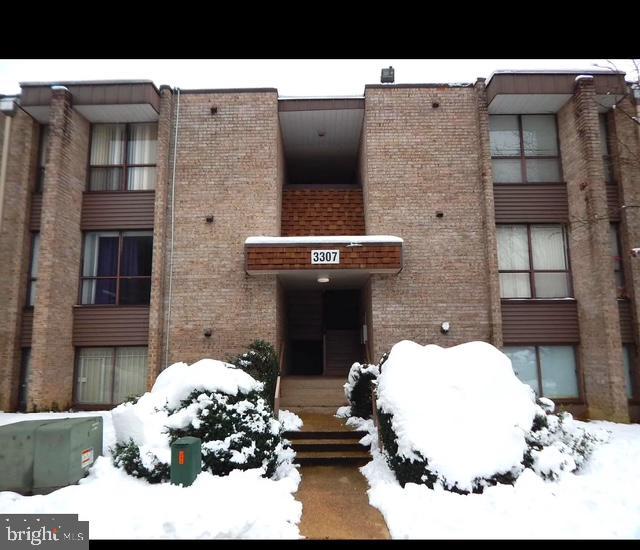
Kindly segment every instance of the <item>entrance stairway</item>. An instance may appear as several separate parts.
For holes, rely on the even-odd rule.
[[[297,413],[303,419],[303,426],[301,431],[293,432],[285,432],[284,437],[290,440],[296,453],[296,463],[303,465],[320,465],[345,464],[361,466],[369,462],[370,458],[368,447],[359,443],[360,439],[365,436],[367,432],[353,430],[346,426],[343,421],[330,414],[313,413],[302,410]]]
[[[301,412],[323,414],[329,416],[334,416],[338,408],[348,404],[344,392],[343,386],[346,381],[346,376],[337,377],[319,376],[282,376],[280,390],[280,408],[285,409],[300,415]]]

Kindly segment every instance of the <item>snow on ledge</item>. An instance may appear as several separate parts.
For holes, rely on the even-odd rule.
[[[344,244],[377,243],[403,243],[403,239],[395,236],[381,235],[367,235],[365,236],[313,236],[291,237],[256,236],[248,237],[245,241],[245,245],[260,244],[271,244],[275,245],[288,244]]]
[[[575,79],[575,81],[584,80],[593,80],[594,76],[593,75],[581,74],[582,75],[578,75]]]

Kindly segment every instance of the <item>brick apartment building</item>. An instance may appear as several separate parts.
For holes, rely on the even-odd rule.
[[[366,85],[362,98],[280,99],[276,89],[180,90],[143,81],[24,83],[17,98],[4,98],[0,124],[3,151],[0,179],[0,410],[106,408],[148,388],[165,365],[208,357],[227,359],[258,338],[272,342],[282,355],[282,405],[329,405],[354,360],[374,362],[399,339],[449,346],[471,340],[486,340],[508,352],[519,377],[578,416],[623,421],[640,419],[639,333],[640,263],[627,252],[640,245],[640,145],[634,96],[621,73],[499,72],[474,84]]]

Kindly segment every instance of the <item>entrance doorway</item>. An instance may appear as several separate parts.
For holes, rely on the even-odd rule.
[[[289,376],[327,376],[346,377],[352,364],[357,361],[363,363],[365,355],[364,344],[362,340],[362,327],[364,323],[364,312],[362,306],[361,289],[342,289],[340,290],[290,290],[285,293],[287,337],[286,371]]]

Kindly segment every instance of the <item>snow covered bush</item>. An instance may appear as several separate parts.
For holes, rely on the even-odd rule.
[[[112,453],[115,465],[124,468],[127,473],[154,483],[169,480],[171,454],[170,444],[182,436],[199,437],[202,442],[202,465],[204,470],[216,475],[225,475],[236,469],[241,470],[260,468],[265,477],[277,477],[290,466],[294,455],[288,441],[282,438],[282,426],[273,416],[272,411],[263,394],[263,384],[233,365],[209,359],[204,359],[191,365],[177,363],[164,370],[158,377],[151,391],[143,395],[134,403],[124,403],[113,410],[112,415],[117,441]]]
[[[350,404],[350,415],[353,416],[368,419],[372,417],[372,389],[379,374],[379,370],[377,365],[368,364],[361,364],[357,362],[352,365],[348,375],[348,381],[344,385],[345,395]]]
[[[232,364],[248,373],[254,378],[264,384],[263,389],[264,396],[272,410],[275,408],[275,392],[279,370],[279,362],[277,354],[275,350],[271,344],[262,340],[256,340],[250,344],[247,352],[228,361]]]
[[[481,493],[486,487],[501,483],[513,484],[526,467],[551,480],[560,470],[575,471],[586,460],[597,441],[575,425],[570,415],[552,415],[552,402],[545,400],[536,401],[533,391],[515,376],[509,358],[494,346],[483,342],[471,342],[448,348],[431,345],[424,346],[408,341],[401,341],[393,347],[377,380],[376,396],[380,433],[387,461],[401,485],[416,483],[460,493]]]
[[[598,444],[606,441],[607,437],[603,433],[586,431],[575,422],[571,414],[564,411],[554,415],[555,404],[550,400],[545,398],[537,399],[537,407],[531,431],[526,436],[528,448],[524,456],[523,465],[532,469],[544,479],[556,481],[565,472],[578,472],[586,462]]]

